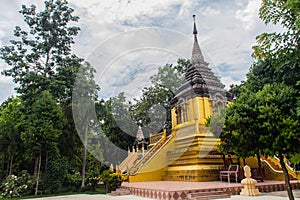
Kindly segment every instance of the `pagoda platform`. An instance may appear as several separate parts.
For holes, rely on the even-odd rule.
[[[130,193],[133,195],[163,200],[183,200],[187,198],[187,194],[191,193],[200,192],[207,192],[222,191],[225,193],[232,195],[239,195],[243,187],[241,183],[230,183],[217,181],[211,182],[191,182],[169,181],[153,181],[151,182],[138,182],[130,183],[126,182],[122,183],[121,188],[130,190]],[[282,181],[267,181],[257,183],[256,185],[260,192],[268,192],[281,191],[285,190],[285,183]],[[300,189],[300,183],[295,180],[292,180],[291,183],[293,189]]]

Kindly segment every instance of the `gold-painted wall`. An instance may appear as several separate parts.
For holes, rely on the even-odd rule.
[[[175,146],[174,143],[175,139],[176,138],[172,136],[166,145],[162,147],[152,159],[141,168],[140,173],[148,173],[152,171],[156,171],[161,169],[169,165],[168,160],[168,151],[174,150]]]
[[[194,97],[196,98],[186,100],[187,121],[185,122],[180,123],[183,124],[189,122],[193,122],[198,119],[198,123],[202,125],[204,125],[207,117],[211,116],[212,110],[211,106],[211,102],[209,98],[207,97]],[[171,111],[172,119],[172,128],[174,128],[180,124],[177,123],[176,114],[176,109],[174,106]]]
[[[174,147],[175,136],[172,135],[170,139],[167,142],[156,154],[151,160],[143,166],[141,168],[138,174],[129,176],[129,181],[132,182],[155,181],[159,181],[162,180],[164,173],[164,169],[169,165],[168,158],[168,151],[170,151],[174,150],[175,145]]]
[[[144,173],[140,172],[136,175],[134,176],[129,176],[129,182],[139,182],[156,181],[161,181],[162,179],[162,174],[164,173],[164,169],[163,168],[155,171],[147,172]]]

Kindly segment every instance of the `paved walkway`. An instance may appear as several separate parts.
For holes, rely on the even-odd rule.
[[[153,199],[142,197],[130,195],[118,196],[100,195],[93,195],[80,194],[76,195],[72,195],[60,196],[50,197],[31,199],[27,199],[30,200],[153,200]]]
[[[81,194],[79,195],[74,195],[60,196],[43,198],[31,199],[29,200],[152,200],[154,199],[142,197],[130,195],[120,196],[97,195],[89,195]],[[260,196],[252,197],[248,197],[237,195],[231,196],[231,198],[229,199],[236,200],[286,200],[288,199],[286,191],[280,191],[278,192],[264,193]],[[300,190],[294,190],[293,193],[294,191],[295,200],[300,200]],[[226,199],[222,199],[224,200],[228,200],[228,198]]]

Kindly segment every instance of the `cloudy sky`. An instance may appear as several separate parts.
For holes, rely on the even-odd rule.
[[[74,53],[90,62],[97,69],[96,82],[101,86],[100,97],[105,98],[115,95],[121,91],[125,91],[127,96],[131,97],[138,96],[142,88],[149,85],[149,76],[155,74],[158,67],[168,63],[174,63],[179,57],[190,58],[193,39],[192,33],[193,21],[191,16],[195,13],[198,32],[198,39],[205,58],[215,73],[227,87],[231,84],[239,83],[244,77],[252,63],[251,52],[251,47],[255,42],[255,36],[263,32],[279,31],[278,27],[265,26],[258,17],[258,11],[261,1],[255,0],[164,0],[69,0],[70,6],[75,9],[75,14],[79,16],[80,20],[78,24],[82,29],[75,41]],[[12,36],[14,26],[19,25],[23,26],[22,17],[18,12],[23,4],[28,5],[32,3],[42,8],[43,0],[2,0],[0,10],[0,45],[7,45]],[[0,75],[0,102],[14,94],[12,79]],[[0,69],[8,67],[0,60]]]

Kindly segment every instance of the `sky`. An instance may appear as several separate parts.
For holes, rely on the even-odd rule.
[[[195,14],[198,33],[198,40],[205,59],[227,89],[232,84],[237,84],[244,79],[253,61],[251,55],[252,51],[251,47],[255,44],[255,37],[264,32],[280,31],[280,27],[267,26],[259,19],[258,14],[261,1],[255,0],[162,0],[69,0],[70,7],[75,8],[75,14],[81,18],[76,25],[82,29],[76,38],[73,47],[73,52],[92,64],[97,72],[95,78],[101,89],[99,93],[100,98],[108,98],[116,95],[123,90],[128,98],[140,96],[142,88],[150,85],[149,77],[155,74],[158,68],[168,63],[176,63],[178,58],[191,58],[193,38],[192,32],[193,26],[192,14]],[[33,3],[43,9],[43,0],[2,0],[0,8],[0,46],[8,45],[13,33],[15,25],[24,26],[23,18],[18,12],[23,4],[29,5]],[[0,75],[0,103],[15,93],[12,79]],[[9,67],[2,61],[0,61],[0,71]]]

